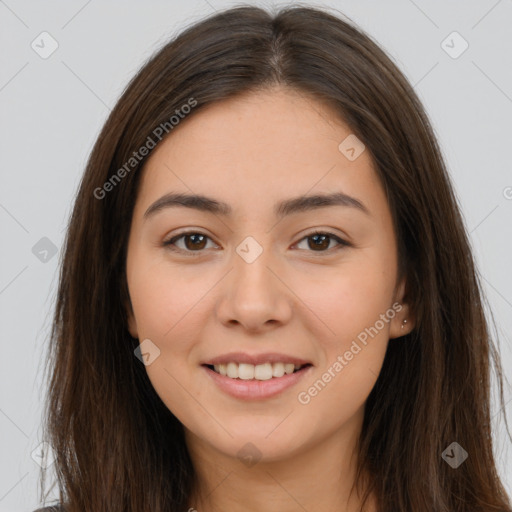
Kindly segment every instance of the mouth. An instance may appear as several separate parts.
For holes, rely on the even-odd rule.
[[[283,362],[265,363],[256,365],[245,363],[230,362],[225,364],[206,364],[202,366],[219,375],[232,379],[248,381],[252,380],[263,381],[282,378],[283,376],[298,373],[303,371],[307,368],[312,366],[310,363],[302,364],[287,363]]]
[[[303,364],[277,361],[258,364],[240,363],[233,362],[214,364],[202,364],[201,366],[215,387],[223,393],[238,400],[249,401],[258,401],[277,398],[287,390],[294,388],[300,381],[304,381],[315,368],[311,363]]]

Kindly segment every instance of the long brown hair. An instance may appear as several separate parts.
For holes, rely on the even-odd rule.
[[[158,51],[132,79],[107,120],[92,151],[77,194],[66,237],[46,368],[50,373],[44,432],[53,449],[60,500],[69,512],[185,511],[196,476],[184,440],[182,425],[156,394],[139,359],[133,355],[138,343],[127,330],[127,310],[130,306],[125,270],[127,243],[141,170],[148,156],[130,160],[141,147],[173,135],[170,119],[187,104],[196,103],[187,115],[195,115],[210,103],[273,86],[287,87],[332,107],[370,151],[389,202],[398,241],[400,272],[407,277],[409,302],[417,322],[411,334],[390,341],[381,373],[367,400],[359,447],[359,475],[372,475],[363,495],[376,494],[380,512],[443,512],[512,511],[511,505],[497,472],[493,454],[490,411],[491,362],[494,362],[503,406],[502,370],[483,310],[483,296],[464,224],[432,127],[414,90],[384,51],[353,23],[319,8],[288,6],[273,14],[253,6],[241,6],[220,12],[192,25]],[[470,455],[456,470],[443,459],[442,452],[455,441]]]

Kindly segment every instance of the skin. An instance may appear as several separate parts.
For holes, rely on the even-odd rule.
[[[398,281],[396,240],[389,207],[368,150],[351,162],[337,147],[352,131],[328,106],[281,86],[216,103],[185,119],[152,153],[144,170],[131,224],[127,256],[127,278],[130,297],[128,329],[133,337],[152,340],[161,353],[146,369],[152,384],[164,403],[184,425],[187,445],[198,476],[197,485],[189,505],[197,510],[266,511],[358,510],[361,498],[349,492],[354,481],[355,447],[362,425],[365,402],[377,379],[389,339],[405,335],[415,324],[404,298],[405,281]],[[314,364],[308,377],[275,397],[260,401],[246,401],[226,395],[212,381],[200,362],[233,351],[254,353],[279,352],[300,357]],[[327,371],[364,329],[371,326],[397,302],[403,307],[308,404],[299,403],[297,393],[305,391]],[[287,198],[340,191],[363,202],[370,214],[349,206],[332,206],[296,213],[278,220],[273,213],[274,204]],[[233,209],[232,218],[183,207],[166,208],[144,221],[143,214],[153,202],[170,191],[208,195],[229,204]],[[185,237],[175,241],[183,255],[161,244],[166,240],[189,229],[209,237],[193,255],[194,243]],[[250,265],[235,250],[248,235],[254,238],[264,251]],[[349,247],[340,246],[333,238],[318,250],[309,236],[316,229],[328,231],[353,244]],[[255,446],[261,459],[249,468],[236,453],[249,442]],[[377,510],[372,499],[368,511]]]

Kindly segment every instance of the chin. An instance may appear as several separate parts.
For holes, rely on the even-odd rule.
[[[236,458],[242,463],[250,467],[257,462],[276,462],[284,460],[292,456],[303,447],[306,440],[303,435],[299,438],[294,436],[291,436],[289,432],[283,429],[282,431],[274,430],[279,421],[270,428],[264,430],[255,427],[242,429],[237,430],[232,438],[227,435],[223,435],[221,440],[220,438],[206,440],[213,446],[228,457]],[[232,432],[228,426],[228,431]]]

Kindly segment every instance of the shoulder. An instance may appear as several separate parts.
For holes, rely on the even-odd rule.
[[[64,512],[64,509],[60,506],[62,505],[53,505],[55,506],[43,507],[45,508],[40,508],[34,511],[35,512]]]

